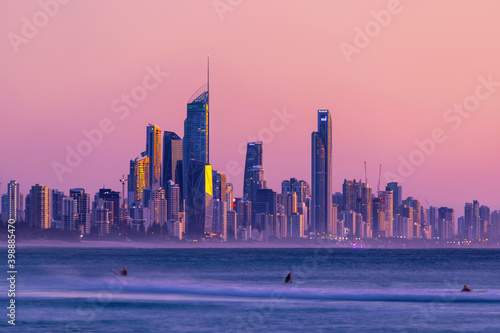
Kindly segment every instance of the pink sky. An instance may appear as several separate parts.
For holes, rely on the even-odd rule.
[[[431,138],[434,129],[441,128],[446,138],[403,182],[403,197],[412,196],[435,206],[448,206],[457,209],[457,217],[462,215],[464,202],[475,200],[499,210],[500,87],[478,88],[483,97],[477,109],[455,129],[442,116],[456,103],[474,100],[480,76],[500,83],[499,1],[401,1],[397,7],[390,1],[231,1],[230,10],[219,14],[212,1],[75,1],[64,5],[44,23],[39,1],[0,1],[0,129],[2,165],[0,171],[1,192],[6,193],[6,183],[12,179],[18,180],[25,195],[32,184],[39,183],[68,192],[72,187],[83,187],[93,195],[102,185],[121,191],[119,178],[128,172],[129,161],[145,149],[146,124],[151,123],[182,136],[188,98],[206,81],[206,55],[211,57],[210,161],[214,169],[228,172],[228,163],[245,164],[237,146],[269,128],[276,110],[295,115],[285,127],[264,143],[264,167],[269,186],[279,192],[281,180],[293,177],[310,181],[310,134],[316,127],[316,109],[329,108],[333,118],[333,191],[340,191],[343,179],[364,178],[363,160],[368,161],[368,181],[376,190],[379,163],[383,163],[383,171],[397,174],[401,155],[407,160],[418,149],[414,141]],[[67,145],[74,148],[85,138],[81,131],[97,128],[104,117],[110,119],[114,127],[81,163],[59,181],[52,167],[54,161],[65,163]],[[169,75],[122,121],[112,110],[112,102],[141,83],[149,68],[158,66]],[[395,11],[379,31],[372,30],[369,44],[361,47],[347,60],[341,49],[342,42],[355,46],[356,27],[377,29],[372,13],[390,8]],[[13,48],[12,34],[23,37],[23,16],[33,23],[33,15],[41,22],[36,34]],[[229,180],[234,183],[236,196],[242,193],[242,172],[233,172]]]

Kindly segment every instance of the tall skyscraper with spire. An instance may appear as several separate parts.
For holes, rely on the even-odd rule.
[[[182,141],[183,153],[183,167],[184,171],[183,184],[183,195],[185,199],[186,227],[186,237],[194,239],[198,239],[211,232],[213,210],[212,169],[209,163],[209,63],[207,63],[207,83],[197,90],[188,101],[187,106],[187,116],[184,123],[184,136]]]
[[[317,122],[318,130],[312,133],[312,160],[312,200],[311,215],[314,232],[318,234],[335,234],[335,229],[333,225],[332,205],[332,131],[331,116],[329,110],[317,110]]]

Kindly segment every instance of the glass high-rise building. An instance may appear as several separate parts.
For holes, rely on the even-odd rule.
[[[182,142],[182,147],[184,175],[184,184],[188,180],[186,179],[190,160],[195,160],[209,165],[209,97],[208,84],[200,88],[189,100],[187,106],[187,116],[184,122],[184,136]],[[184,196],[187,196],[187,188],[183,188]]]
[[[243,198],[247,198],[250,194],[250,192],[253,180],[252,179],[252,168],[256,166],[263,166],[263,149],[262,142],[249,142],[247,145],[247,150],[246,154],[244,175],[243,194]]]
[[[182,140],[175,132],[164,131],[163,140],[163,154],[162,187],[165,189],[169,180],[171,180],[175,183],[181,185],[182,183],[178,177],[183,172],[178,172],[177,168],[182,166],[182,157],[183,150],[182,145]]]
[[[331,116],[329,110],[317,110],[317,122],[318,130],[312,133],[312,169],[312,194],[311,221],[315,234],[335,234],[332,216],[332,131]]]
[[[212,225],[213,203],[213,193],[212,170],[211,165],[193,159],[189,161],[188,167],[186,187],[187,193],[186,204],[186,236],[191,239],[201,239],[211,232]]]
[[[209,162],[209,70],[207,70],[207,83],[195,92],[189,100],[187,106],[187,116],[184,122],[184,136],[182,141],[183,153],[183,167],[184,171],[183,182],[183,196],[185,199],[185,232],[187,237],[193,239],[200,239],[211,232],[213,211],[213,195],[212,168]]]
[[[134,160],[130,160],[130,170],[128,186],[129,194],[129,207],[133,206],[133,203],[139,204],[143,202],[143,193],[145,188],[149,188],[149,161],[150,161],[148,156],[142,156],[137,158]]]
[[[149,158],[149,185],[152,190],[156,190],[162,185],[161,182],[161,132],[160,128],[152,124],[148,124],[147,129],[147,140],[146,153]]]

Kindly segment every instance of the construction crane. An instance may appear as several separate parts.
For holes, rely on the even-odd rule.
[[[379,175],[379,176],[377,188],[377,195],[380,196],[380,187],[381,175],[382,165],[380,162]]]
[[[122,220],[122,224],[121,228],[122,234],[125,234],[125,217],[126,213],[125,204],[125,182],[129,181],[130,180],[123,175],[122,174],[122,178],[118,180],[122,183],[122,207],[121,212]]]

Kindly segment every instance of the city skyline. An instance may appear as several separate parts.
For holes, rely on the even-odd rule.
[[[225,13],[223,21],[210,3],[200,9],[178,4],[178,10],[205,24],[209,36],[203,36],[173,15],[164,4],[156,3],[145,6],[124,2],[117,12],[125,13],[130,10],[169,17],[159,34],[156,25],[139,20],[123,33],[113,30],[124,25],[115,17],[95,17],[96,28],[87,31],[80,24],[80,12],[93,9],[94,3],[67,5],[34,37],[14,51],[8,38],[2,39],[1,70],[0,97],[4,121],[0,126],[3,142],[1,156],[13,156],[0,170],[1,193],[11,179],[18,180],[25,195],[36,182],[67,192],[70,188],[85,187],[88,193],[94,193],[103,186],[120,192],[120,176],[127,173],[128,160],[139,151],[144,151],[144,125],[152,123],[181,136],[186,102],[193,91],[193,85],[203,81],[206,54],[212,55],[211,142],[211,163],[214,169],[228,174],[228,181],[235,185],[235,196],[241,196],[246,143],[264,138],[267,186],[277,191],[282,180],[293,177],[310,181],[310,162],[304,157],[309,155],[309,133],[315,129],[312,114],[323,108],[331,110],[333,121],[333,193],[341,191],[343,179],[364,179],[364,160],[368,162],[368,181],[374,187],[378,180],[378,164],[382,163],[384,172],[398,173],[401,157],[408,161],[413,151],[424,151],[424,160],[402,183],[405,193],[437,207],[452,207],[459,213],[464,203],[476,200],[495,209],[496,190],[500,185],[496,172],[499,166],[497,125],[499,120],[500,96],[497,87],[500,76],[495,65],[500,51],[494,44],[498,23],[493,16],[497,2],[487,2],[479,9],[468,3],[455,5],[456,13],[468,13],[468,28],[460,21],[450,20],[445,28],[458,31],[458,40],[439,30],[412,29],[424,14],[428,18],[427,27],[440,27],[439,15],[449,9],[445,4],[415,3],[401,1],[401,10],[367,45],[351,55],[349,64],[341,48],[342,43],[355,45],[356,27],[363,28],[375,19],[371,13],[386,10],[386,4],[294,4],[285,9],[274,4],[246,3]],[[54,161],[64,163],[68,146],[74,149],[86,137],[82,132],[98,128],[103,118],[110,118],[112,131],[104,134],[101,142],[59,181],[51,166]],[[22,33],[23,15],[29,18],[40,9],[35,1],[31,6],[12,3],[3,4],[5,17],[0,26],[2,33]],[[479,109],[449,123],[443,118],[455,103],[472,102],[477,90],[481,96]],[[121,101],[122,94],[128,94],[148,75],[147,86],[154,87],[134,109]],[[265,8],[264,19],[252,33],[247,32],[249,15],[258,8]],[[435,128],[443,128],[446,141],[420,147],[414,141],[427,143]],[[73,34],[79,34],[83,48],[63,48],[53,43],[54,37],[64,45],[74,45]],[[130,45],[107,41],[125,41],[131,36],[150,36],[146,39],[134,37]],[[176,38],[171,31],[185,30],[182,39]],[[91,56],[97,46],[102,57]],[[284,42],[278,48],[273,42],[278,38]],[[228,165],[234,165],[235,174],[228,173]],[[14,124],[23,124],[23,136]],[[98,29],[105,23],[112,29]],[[119,57],[112,47],[121,51]],[[265,57],[258,51],[266,49]],[[287,13],[284,19],[278,11]]]
[[[7,194],[2,195],[2,219],[4,223],[15,215],[26,217],[17,218],[35,228],[75,230],[82,235],[123,235],[129,231],[159,234],[170,239],[190,239],[213,238],[220,241],[257,239],[264,240],[284,238],[332,237],[363,238],[393,237],[397,238],[477,240],[496,239],[500,233],[500,210],[480,203],[476,200],[471,203],[465,202],[464,215],[457,219],[454,208],[433,206],[426,200],[428,207],[420,200],[410,195],[403,201],[403,187],[396,182],[387,183],[385,192],[379,181],[375,195],[367,182],[367,173],[364,182],[344,179],[341,193],[331,193],[331,147],[332,141],[331,118],[329,110],[317,110],[317,130],[311,133],[311,161],[313,170],[311,183],[293,178],[281,181],[281,193],[268,187],[264,174],[262,142],[251,142],[247,144],[245,180],[243,187],[246,193],[243,198],[234,198],[233,185],[226,182],[226,175],[215,170],[208,163],[208,84],[197,91],[187,104],[186,127],[190,130],[182,139],[172,132],[163,130],[163,148],[161,144],[161,128],[149,123],[146,129],[146,150],[137,158],[130,160],[130,174],[120,182],[129,181],[128,192],[123,184],[122,194],[103,187],[96,194],[93,203],[84,188],[72,188],[68,197],[59,189],[52,189],[42,184],[33,185],[26,197],[26,208],[23,212],[23,195],[19,190],[19,183],[14,180],[9,181]],[[183,145],[183,158],[190,157],[184,179],[178,176],[181,186],[170,180],[175,177],[174,166],[181,168],[180,150]],[[185,190],[185,211],[180,200],[183,186]],[[166,186],[160,187],[166,180],[161,178],[169,168]],[[177,141],[175,149],[172,140]]]

